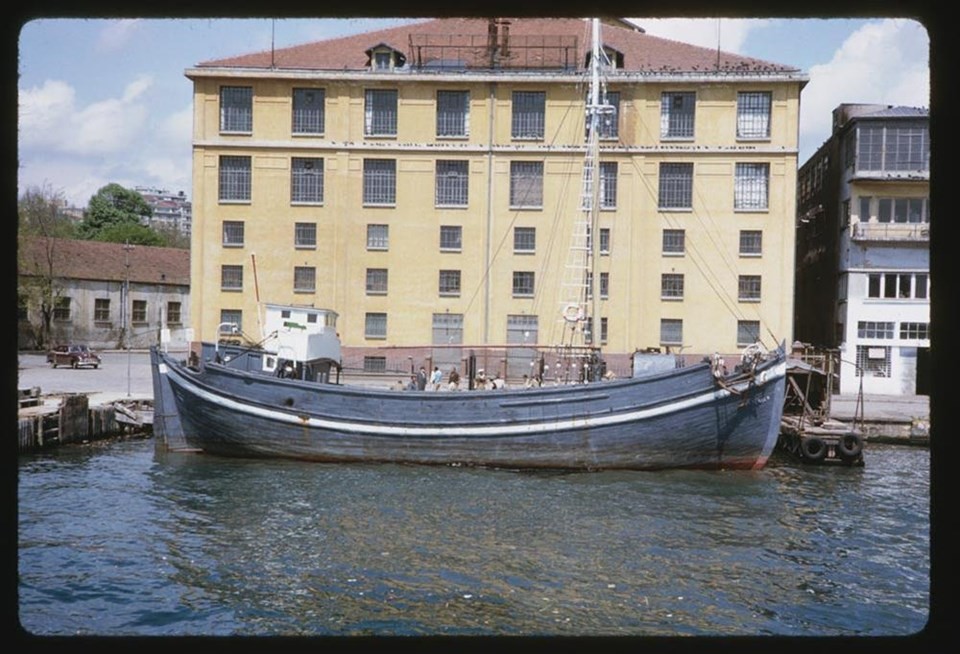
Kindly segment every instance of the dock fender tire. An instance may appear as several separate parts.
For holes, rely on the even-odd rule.
[[[851,433],[841,437],[837,445],[837,451],[841,458],[845,460],[852,460],[857,458],[862,453],[863,447],[863,439],[859,434]]]
[[[814,437],[801,439],[800,446],[801,453],[804,459],[811,462],[819,462],[825,459],[827,452],[827,448],[826,444],[822,439]]]

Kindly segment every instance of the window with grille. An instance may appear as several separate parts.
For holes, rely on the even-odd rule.
[[[671,300],[682,299],[684,294],[684,274],[667,273],[661,275],[661,298]]]
[[[888,346],[874,346],[858,345],[856,349],[856,363],[857,367],[856,376],[889,378],[891,374],[891,348]]]
[[[366,241],[368,250],[387,250],[389,246],[389,226],[384,224],[367,224],[367,237]]]
[[[665,345],[682,345],[683,339],[682,319],[661,319],[660,324],[660,344]]]
[[[771,92],[739,92],[737,99],[737,121],[736,134],[738,138],[749,139],[765,139],[770,137]]]
[[[506,352],[507,362],[507,374],[516,377],[538,373],[539,369],[530,364],[538,358],[538,351],[533,348],[524,346],[535,346],[539,341],[539,319],[537,315],[521,314],[508,314],[506,318],[506,342],[512,346],[507,348]]]
[[[734,208],[738,210],[766,210],[768,206],[768,193],[769,163],[737,163],[735,167],[735,187]]]
[[[325,129],[325,89],[293,88],[292,130],[293,134],[322,134]]]
[[[664,255],[679,255],[685,253],[685,231],[681,229],[664,229],[662,233],[662,250]]]
[[[692,203],[693,163],[661,163],[659,169],[659,183],[658,208],[663,209],[692,209]]]
[[[175,325],[182,323],[182,306],[180,302],[167,302],[167,323]]]
[[[396,90],[380,89],[367,89],[365,93],[365,113],[364,136],[395,136],[397,132],[397,106],[398,94]]]
[[[461,270],[439,270],[439,294],[447,296],[455,295],[458,296],[461,290]]]
[[[599,231],[600,235],[600,239],[599,248],[601,254],[610,254],[610,240],[611,232],[610,228],[601,228]]]
[[[761,276],[757,275],[740,275],[738,279],[738,299],[741,301],[759,301],[761,298]]]
[[[897,299],[928,299],[928,275],[924,273],[870,273],[868,277],[867,297],[872,298]]]
[[[396,161],[391,159],[365,159],[363,175],[363,203],[367,205],[394,205],[396,200]]]
[[[619,134],[620,92],[608,91],[605,96],[607,105],[611,106],[613,109],[612,113],[603,113],[598,116],[598,137],[602,140],[615,140],[619,138]],[[585,126],[585,137],[589,139],[589,120],[587,120]],[[589,104],[589,95],[585,100]]]
[[[440,206],[468,206],[468,161],[457,161],[437,160],[436,165],[435,196],[435,205]]]
[[[897,125],[881,124],[860,124],[857,129],[856,158],[856,171],[884,171],[888,172],[901,171],[929,171],[929,133],[928,126],[922,122],[908,122],[898,121]]]
[[[244,221],[223,221],[222,226],[222,245],[225,247],[242,247],[244,244]]]
[[[440,251],[461,251],[462,247],[462,226],[441,225],[440,228]]]
[[[252,102],[253,92],[252,87],[244,87],[222,86],[220,90],[220,132],[229,132],[250,133],[252,129]]]
[[[857,329],[858,334],[858,338],[887,339],[893,339],[895,323],[891,322],[859,321]]]
[[[142,324],[147,322],[147,302],[144,300],[133,300],[132,307],[131,318],[132,322]]]
[[[387,335],[387,313],[366,313],[365,318],[365,337],[372,339],[385,339]]]
[[[692,139],[694,135],[695,101],[695,92],[666,92],[661,94],[661,138],[668,139]]]
[[[739,254],[745,256],[759,256],[762,252],[762,231],[758,230],[741,230],[739,236]]]
[[[249,201],[251,197],[251,156],[219,156],[219,198],[220,202],[241,201]]]
[[[510,208],[542,208],[543,200],[543,162],[511,161],[510,192]]]
[[[220,313],[220,324],[235,325],[238,332],[242,331],[242,310],[222,309]],[[222,333],[224,332],[229,333],[233,330],[228,325],[220,328]]]
[[[601,162],[599,167],[600,179],[600,200],[602,209],[615,209],[617,205],[617,188],[618,166],[617,162]]]
[[[534,287],[535,273],[532,271],[513,271],[512,291],[513,297],[532,297],[534,294]]]
[[[53,319],[56,321],[71,321],[71,298],[67,297],[57,297],[54,302]]]
[[[465,137],[469,135],[469,91],[444,91],[437,91],[436,137]]]
[[[531,253],[535,252],[536,246],[536,228],[532,227],[514,227],[514,253]]]
[[[291,161],[291,203],[322,203],[324,198],[324,160],[320,158],[309,158],[293,157]]]
[[[295,293],[314,293],[316,290],[316,271],[315,267],[309,266],[296,266],[294,269],[294,287],[293,289]]]
[[[109,322],[111,321],[110,312],[110,299],[95,299],[94,314],[94,321],[102,323]]]
[[[363,363],[363,371],[369,373],[382,373],[386,372],[386,357],[380,356],[364,356]]]
[[[369,295],[385,295],[388,291],[388,269],[384,268],[368,268],[366,271],[366,293]]]
[[[295,248],[302,249],[314,249],[317,244],[317,227],[316,223],[298,222],[295,225]]]
[[[900,339],[909,340],[926,340],[930,338],[929,331],[929,323],[923,322],[901,322],[899,335]]]
[[[600,288],[600,295],[601,299],[609,299],[609,272],[601,272],[599,280]],[[584,285],[586,290],[586,297],[589,301],[593,296],[593,272],[586,272]]]
[[[221,268],[221,289],[231,291],[243,290],[243,267],[240,265],[223,265]]]
[[[760,337],[760,321],[742,320],[737,321],[737,346],[743,346],[750,345],[759,341]]]
[[[543,139],[545,131],[545,92],[529,91],[514,91],[512,95],[511,137],[518,139]]]

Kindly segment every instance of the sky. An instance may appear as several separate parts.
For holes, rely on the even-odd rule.
[[[109,183],[162,189],[191,197],[192,84],[183,73],[201,61],[249,53],[284,47],[397,25],[401,20],[382,18],[247,19],[193,18],[104,19],[42,18],[23,23],[18,38],[17,192],[38,186],[63,195],[71,206],[86,207],[92,195]],[[930,38],[924,25],[915,19],[887,16],[874,18],[689,18],[677,19],[630,17],[650,34],[710,48],[730,52],[799,68],[810,78],[802,92],[799,131],[799,163],[805,162],[830,137],[832,110],[841,103],[874,103],[920,107],[930,107]]]

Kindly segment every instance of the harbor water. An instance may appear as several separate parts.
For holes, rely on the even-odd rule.
[[[870,444],[863,467],[806,466],[776,456],[764,470],[565,473],[387,465],[332,465],[295,462],[232,460],[192,454],[156,453],[151,438],[61,448],[18,458],[18,619],[23,630],[34,635],[165,636],[473,636],[903,636],[923,631],[930,614],[930,452],[926,448]]]

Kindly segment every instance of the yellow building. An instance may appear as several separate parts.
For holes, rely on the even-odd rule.
[[[194,84],[192,298],[196,338],[214,339],[222,323],[236,323],[253,341],[260,340],[261,303],[300,304],[335,309],[345,353],[373,371],[391,347],[443,345],[554,344],[564,338],[562,311],[571,298],[570,247],[580,210],[586,142],[585,114],[591,41],[589,19],[439,19],[305,45],[202,63],[185,72]],[[601,30],[606,98],[616,111],[601,127],[599,246],[601,341],[609,359],[623,363],[636,350],[655,346],[686,354],[735,353],[758,338],[768,346],[792,339],[794,233],[799,97],[807,76],[794,68],[657,38],[620,21],[605,21]]]

